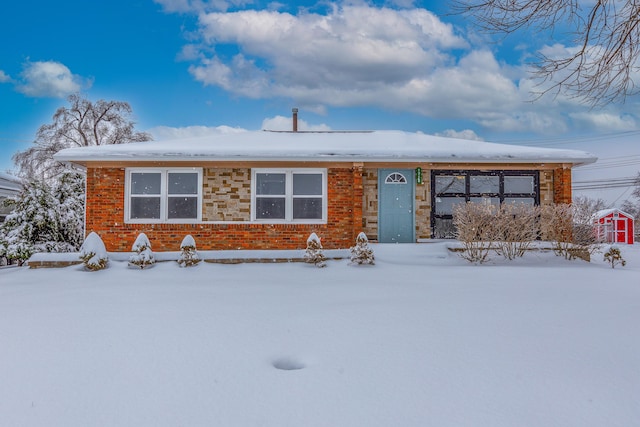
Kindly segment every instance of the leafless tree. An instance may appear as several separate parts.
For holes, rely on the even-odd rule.
[[[640,92],[633,78],[639,70],[638,62],[640,37],[640,0],[596,0],[589,2],[578,0],[456,0],[454,8],[458,12],[472,17],[482,29],[492,33],[509,34],[522,30],[530,30],[533,36],[542,31],[563,32],[572,37],[574,46],[566,49],[563,54],[540,54],[534,72],[535,76],[540,79],[540,95],[548,92],[565,93],[593,105],[602,105],[610,102],[623,101],[629,96]]]
[[[572,202],[574,217],[574,222],[579,223],[592,223],[594,215],[599,211],[610,208],[613,206],[602,199],[597,199],[584,196],[575,196]]]
[[[52,155],[65,148],[147,141],[153,139],[149,133],[134,131],[134,123],[131,119],[132,109],[128,103],[119,101],[111,101],[99,100],[93,103],[78,93],[68,96],[69,107],[61,107],[53,114],[53,123],[42,125],[38,130],[32,147],[13,156],[13,160],[18,169],[18,173],[21,177],[31,179],[49,179],[58,175],[64,170],[65,166],[54,160]]]

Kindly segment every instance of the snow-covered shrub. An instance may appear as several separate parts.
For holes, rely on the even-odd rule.
[[[83,262],[84,266],[89,270],[94,271],[100,270],[106,268],[108,261],[108,257],[105,245],[97,233],[91,232],[86,238],[80,249],[80,258]]]
[[[153,253],[151,249],[151,245],[149,240],[145,233],[140,233],[136,239],[133,245],[132,250],[136,254],[131,255],[129,261],[129,266],[138,268],[142,269],[146,268],[151,267],[155,264],[155,258]]]
[[[57,183],[53,188],[54,195],[58,202],[57,212],[59,217],[61,238],[66,242],[77,248],[82,244],[85,232],[84,227],[85,183],[85,179],[80,173],[66,173],[61,175]]]
[[[470,202],[456,205],[453,212],[453,222],[456,228],[456,238],[462,243],[463,249],[461,256],[468,261],[481,263],[486,261],[490,250],[492,241],[496,239],[496,228],[495,219],[497,210],[496,206],[484,203],[475,203]]]
[[[313,264],[319,267],[325,267],[327,259],[324,254],[320,239],[315,233],[311,233],[307,240],[307,245],[304,257],[305,262]]]
[[[180,246],[181,252],[180,256],[178,260],[178,264],[182,267],[186,267],[195,265],[201,261],[198,255],[196,248],[196,244],[194,239],[191,235],[187,235],[183,240]]]
[[[549,241],[552,245],[555,254],[570,260],[580,258],[589,261],[592,253],[599,249],[599,242],[593,226],[590,222],[576,222],[577,218],[574,214],[574,209],[571,205],[565,204],[555,204],[541,207],[540,226],[540,233],[543,240]]]
[[[625,267],[626,262],[623,258],[620,251],[619,247],[615,245],[611,245],[608,249],[604,254],[604,261],[610,263],[611,268],[615,268],[615,265],[619,264]]]
[[[72,252],[78,250],[82,242],[83,232],[83,215],[84,205],[83,190],[84,186],[82,177],[77,174],[65,174],[57,181],[51,184],[45,182],[33,181],[24,185],[23,189],[19,194],[7,202],[12,210],[0,227],[0,253],[10,259],[14,259],[21,263],[28,259],[35,252]]]
[[[358,264],[374,264],[374,255],[372,250],[369,246],[368,242],[368,238],[364,232],[360,232],[358,236],[356,237],[355,246],[350,248],[350,262]]]
[[[526,251],[537,238],[539,234],[539,222],[538,220],[540,213],[539,207],[512,203],[504,203],[497,209],[494,223],[495,231],[493,248],[497,254],[502,256],[507,259],[512,260],[518,257],[522,257]]]

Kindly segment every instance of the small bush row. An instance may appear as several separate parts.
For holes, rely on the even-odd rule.
[[[535,240],[549,241],[555,254],[570,260],[580,258],[589,261],[592,254],[600,248],[600,243],[589,218],[580,218],[572,205],[560,204],[545,206],[533,206],[505,203],[498,206],[482,203],[469,202],[455,207],[452,219],[457,230],[457,238],[463,246],[462,257],[471,262],[481,263],[487,261],[490,251],[511,260],[522,256]]]
[[[108,255],[104,243],[97,233],[91,232],[85,240],[80,250],[79,256],[87,270],[96,271],[106,268],[108,264]],[[145,269],[153,266],[156,261],[148,238],[145,233],[140,233],[132,246],[133,253],[129,259],[128,265],[133,268]],[[350,261],[355,264],[374,264],[374,257],[373,252],[369,246],[366,234],[361,232],[357,237],[355,246],[350,248]],[[313,232],[307,240],[307,245],[304,256],[304,261],[319,267],[325,267],[327,259],[324,254],[320,238]],[[196,265],[201,261],[197,252],[195,240],[191,235],[186,235],[181,244],[181,253],[177,261],[182,268]]]

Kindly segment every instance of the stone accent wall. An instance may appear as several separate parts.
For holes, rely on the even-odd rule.
[[[377,241],[378,237],[378,169],[365,169],[363,171],[363,189],[362,208],[363,212],[362,217],[362,222],[363,230],[370,241]]]
[[[544,170],[539,172],[539,188],[540,204],[541,206],[552,205],[554,202],[554,198],[553,171],[548,170]]]
[[[320,237],[325,248],[347,248],[354,245],[355,236],[360,230],[362,220],[360,204],[362,199],[362,193],[354,189],[354,178],[359,174],[351,168],[329,168],[328,173],[328,220],[326,224],[268,224],[245,222],[218,224],[207,223],[179,224],[160,223],[156,224],[124,224],[125,168],[87,168],[87,207],[86,234],[94,231],[100,235],[108,251],[128,252],[139,233],[143,232],[147,234],[155,251],[178,251],[182,240],[188,233],[193,236],[199,250],[233,249],[304,249],[310,233],[315,232]],[[233,177],[240,177],[239,172],[226,177],[234,182]],[[219,175],[213,172],[213,176]]]
[[[251,221],[251,169],[231,169],[205,168],[203,172],[203,221]]]
[[[415,190],[415,222],[416,232],[415,230],[416,239],[427,239],[431,238],[431,226],[430,222],[431,206],[431,170],[423,168],[422,176],[424,181],[421,185],[416,183]]]

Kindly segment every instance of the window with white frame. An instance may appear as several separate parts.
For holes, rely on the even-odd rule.
[[[327,203],[327,178],[326,169],[253,169],[252,178],[252,219],[256,221],[275,222],[319,222],[326,221]]]
[[[149,168],[147,169],[127,169],[126,178],[126,195],[125,212],[127,221],[145,223],[170,222],[193,222],[201,220],[202,193],[202,170],[197,168]]]

